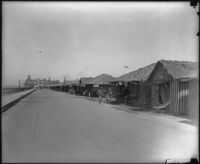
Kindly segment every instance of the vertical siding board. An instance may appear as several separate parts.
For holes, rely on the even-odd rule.
[[[175,111],[175,106],[176,108],[175,101],[176,101],[175,98],[175,82],[173,80],[173,95],[172,99],[173,103],[173,108],[172,106],[171,112]]]
[[[182,98],[183,100],[182,93],[182,88],[183,86],[181,82],[179,80],[179,96],[180,94],[179,101],[179,113],[182,114]]]
[[[180,81],[179,82],[179,91],[178,89],[179,95],[179,100],[178,98],[179,108],[178,113],[181,114],[182,112],[182,91],[181,93],[182,89],[182,85]]]
[[[187,112],[187,96],[188,98],[187,93],[187,87],[188,81],[185,86],[185,96],[184,109],[185,110],[184,113],[185,115]]]
[[[179,109],[179,103],[178,99],[179,87],[178,81],[176,81],[176,105],[177,103],[176,109],[176,113],[178,113]]]
[[[167,92],[169,92],[167,96],[167,101],[169,101],[170,93],[170,88],[167,88]],[[169,104],[166,109],[166,111],[169,111]]]
[[[177,103],[178,101],[177,105],[178,103],[177,113],[180,113],[180,98],[181,97],[177,96]],[[180,85],[180,83],[177,79],[177,95],[179,95]]]
[[[173,104],[171,105],[173,105],[171,109],[171,112],[173,112],[175,108],[175,84],[173,80],[172,84],[173,84],[172,97]]]
[[[185,84],[183,82],[182,87],[182,92],[181,105],[181,112],[183,115],[184,111],[184,86]]]
[[[188,100],[187,102],[188,96],[188,83],[187,81],[185,88],[185,96],[186,94],[185,99],[185,112],[183,113],[187,114],[187,104]]]
[[[190,112],[190,105],[191,107],[190,102],[190,96],[191,92],[190,88],[191,80],[188,85],[188,109],[187,114],[191,113]]]
[[[172,112],[174,107],[174,83],[172,80],[170,89],[171,91],[170,100],[171,104],[170,102],[170,107],[169,111]]]
[[[188,105],[189,93],[189,81],[187,84],[187,90],[186,95],[187,93],[186,106],[186,114],[188,114],[188,109],[189,111]]]
[[[190,81],[189,84],[189,102],[187,103],[189,103],[188,107],[189,105],[188,112],[189,116],[192,109],[192,104],[191,103],[193,98],[194,100],[193,93],[193,88],[191,87],[192,85],[192,81]]]
[[[170,105],[169,103],[168,113],[170,111],[171,107],[171,102],[172,104],[171,99],[171,88],[172,86],[170,81],[170,85],[169,83],[170,87],[169,86],[170,93],[169,97]]]
[[[183,108],[183,114],[185,114],[186,110],[186,87],[187,83],[185,83],[184,86],[184,95]]]
[[[176,107],[175,112],[177,113],[179,109],[178,106],[179,108],[178,95],[178,90],[179,90],[178,86],[178,82],[176,80],[176,92],[175,93],[176,97],[175,95],[176,101]]]
[[[176,88],[174,80],[173,83],[173,107],[171,111],[172,112],[174,112],[176,107],[176,103],[175,94],[175,90]]]
[[[174,80],[173,84],[174,82],[174,86],[173,97],[174,105],[172,111],[173,112],[177,111],[176,110],[176,82]]]
[[[185,84],[180,82],[179,85],[181,85],[181,92],[180,105],[180,113],[183,114],[183,109],[184,111],[183,107],[183,103],[184,99],[183,94],[184,90],[183,92],[184,85]]]
[[[183,107],[184,109],[183,113],[185,114],[186,110],[186,95],[187,97],[186,93],[186,89],[187,81],[184,86],[184,98]]]
[[[133,91],[132,87],[133,89],[132,84],[131,82],[130,84],[130,92],[131,102],[130,103],[132,106],[133,102],[132,97]]]
[[[189,111],[188,105],[189,93],[189,81],[187,84],[187,93],[185,94],[187,94],[186,107],[186,114],[188,114],[188,109]]]
[[[177,85],[175,80],[174,82],[175,87],[174,92],[174,107],[173,112],[177,113],[176,112],[177,104],[176,91],[177,93],[176,89],[177,91]]]
[[[183,109],[183,114],[185,114],[186,108],[185,110],[186,104],[185,105],[186,99],[186,84],[188,83],[185,83],[184,88],[184,96],[183,107],[184,111]]]
[[[172,92],[172,106],[170,112],[173,112],[175,108],[175,84],[173,80],[172,85],[173,85]]]
[[[170,81],[170,89],[169,87],[170,93],[169,100],[170,102],[168,110],[169,112],[171,108],[171,102],[172,104],[171,99],[171,86],[172,88],[171,83]]]
[[[198,80],[199,79],[192,79],[190,83],[189,84],[189,96],[188,100],[189,98],[188,102],[189,100],[188,105],[188,114],[194,116],[196,116],[198,114],[199,106],[199,101],[198,99],[199,95],[198,90],[199,92],[198,87],[199,89]]]
[[[172,91],[173,85],[172,87],[172,82],[170,82],[170,94],[169,101],[170,99],[169,110],[168,110],[170,113],[172,106],[172,102],[173,104],[172,99]]]
[[[183,103],[184,101],[184,96],[183,98],[184,94],[184,83],[180,83],[181,87],[181,97],[180,102],[181,100],[180,104],[181,102],[181,109],[180,107],[181,113],[182,115],[184,111]]]
[[[187,83],[186,81],[185,88],[185,95],[184,99],[185,97],[184,104],[184,114],[186,114],[187,108]]]
[[[183,103],[184,99],[183,94],[184,90],[183,92],[184,84],[185,83],[179,82],[180,88],[180,100],[179,98],[180,106],[180,114],[183,114],[183,109],[184,111],[183,107]]]

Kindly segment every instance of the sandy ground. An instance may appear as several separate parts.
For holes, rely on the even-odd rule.
[[[172,159],[180,161],[188,160],[192,157],[198,156],[198,127],[183,122],[188,120],[186,119],[158,113],[135,111],[128,112],[123,106],[106,104],[100,104],[97,102],[79,98],[74,95],[70,95],[65,93],[43,89],[35,92],[27,97],[7,111],[2,114],[2,162],[92,162],[152,162],[163,162],[167,159]]]

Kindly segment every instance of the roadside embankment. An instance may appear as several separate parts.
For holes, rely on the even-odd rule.
[[[2,113],[4,112],[11,107],[17,103],[22,99],[29,95],[30,94],[37,90],[38,89],[33,88],[35,89],[30,89],[28,90],[15,93],[7,95],[2,95],[2,99],[1,104],[2,102],[2,107],[1,111]]]

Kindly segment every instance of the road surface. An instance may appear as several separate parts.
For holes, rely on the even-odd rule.
[[[197,154],[197,136],[198,134],[197,127],[181,122],[181,119],[173,116],[148,112],[139,112],[137,111],[129,112],[119,109],[123,107],[118,105],[100,104],[96,102],[81,98],[74,95],[67,94],[62,92],[58,92],[46,89],[42,89],[35,92],[4,113],[2,116],[2,161],[7,162],[95,162],[163,162],[167,159],[172,159],[181,161],[189,158]]]

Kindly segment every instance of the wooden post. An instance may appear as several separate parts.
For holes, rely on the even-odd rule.
[[[143,110],[144,105],[143,104],[143,81],[141,79],[140,84],[140,105]]]
[[[21,81],[19,79],[19,89],[21,86]]]
[[[125,86],[124,90],[127,91],[127,82],[125,80],[124,85]],[[125,104],[126,106],[126,101],[127,97],[125,94]]]

